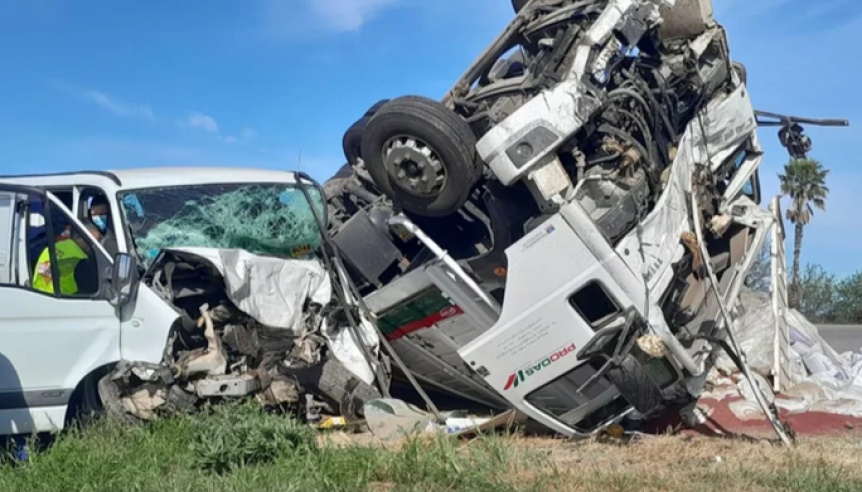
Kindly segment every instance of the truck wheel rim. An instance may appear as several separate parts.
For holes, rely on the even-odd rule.
[[[388,139],[383,146],[383,157],[384,165],[393,183],[408,193],[417,196],[431,196],[439,194],[445,184],[446,174],[443,164],[436,151],[429,145],[420,139],[410,136],[399,135]]]

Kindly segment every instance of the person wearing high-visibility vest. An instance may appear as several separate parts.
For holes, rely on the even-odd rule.
[[[86,239],[78,233],[66,229],[55,242],[54,247],[58,265],[60,291],[62,295],[72,296],[79,292],[79,287],[75,276],[78,265],[83,261],[88,261],[92,250]],[[33,278],[33,288],[38,291],[53,295],[54,291],[53,272],[50,253],[50,247],[46,247],[41,254],[37,262]],[[84,223],[88,230],[98,242],[102,238],[99,228],[91,223]]]

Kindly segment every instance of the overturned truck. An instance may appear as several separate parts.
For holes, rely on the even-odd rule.
[[[761,206],[758,172],[762,157],[755,115],[745,83],[745,68],[731,60],[725,29],[713,19],[710,0],[536,0],[514,3],[518,14],[440,101],[414,95],[376,103],[344,136],[347,165],[324,185],[329,206],[331,234],[370,313],[411,372],[424,383],[492,408],[515,408],[549,428],[567,435],[587,435],[624,419],[644,420],[697,400],[718,351],[727,349],[730,310],[774,220]]]

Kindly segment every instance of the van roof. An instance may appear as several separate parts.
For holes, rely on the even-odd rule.
[[[10,176],[0,176],[3,181],[17,184],[39,186],[47,186],[68,184],[68,178],[86,175],[110,180],[119,189],[137,189],[168,186],[178,186],[199,184],[242,183],[262,182],[293,183],[297,180],[293,172],[264,169],[233,167],[159,167],[157,168],[140,168],[105,171],[82,171],[62,173]],[[62,182],[56,182],[53,178],[64,178]]]

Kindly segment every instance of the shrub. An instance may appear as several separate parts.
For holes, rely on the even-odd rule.
[[[292,453],[306,453],[314,451],[316,447],[315,435],[312,429],[284,416],[269,414],[253,403],[235,405],[223,405],[212,408],[203,418],[193,420],[193,435],[190,445],[195,465],[207,471],[221,474],[230,472],[239,467],[270,463],[280,456]]]

